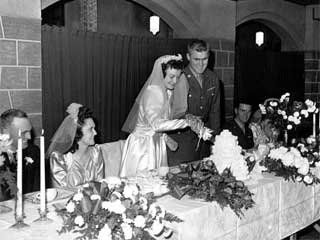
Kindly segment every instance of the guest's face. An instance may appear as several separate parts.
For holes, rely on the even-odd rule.
[[[19,135],[19,129],[21,132],[22,144],[22,148],[24,149],[28,147],[28,142],[31,138],[31,134],[32,126],[28,118],[22,118],[14,117],[12,122],[9,128],[6,133],[8,133],[13,141],[12,143],[12,147],[15,149],[17,149],[17,142]]]
[[[166,72],[166,77],[165,75],[164,82],[165,88],[169,90],[173,90],[180,77],[181,74],[181,70],[179,69],[168,68],[165,72]]]
[[[194,72],[198,74],[202,74],[206,69],[208,64],[209,55],[209,51],[204,51],[200,52],[193,50],[195,51],[189,51],[191,52],[187,53],[187,58],[189,61],[189,65]]]
[[[240,103],[238,108],[235,109],[236,118],[243,123],[249,122],[247,121],[249,120],[251,113],[251,105]]]
[[[80,144],[80,142],[85,145],[90,146],[95,144],[95,142],[94,138],[97,134],[96,130],[95,129],[95,124],[92,118],[87,118],[89,119],[85,119],[85,122],[82,128],[82,131],[83,135],[79,142]]]

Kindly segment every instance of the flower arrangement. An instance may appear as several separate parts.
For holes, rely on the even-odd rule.
[[[135,240],[142,239],[153,239],[158,236],[162,235],[166,238],[170,238],[174,232],[163,224],[165,221],[172,222],[182,222],[179,218],[165,211],[164,207],[156,205],[153,194],[141,195],[138,185],[128,184],[116,177],[109,177],[107,180],[100,183],[90,183],[83,186],[68,202],[65,209],[57,210],[64,220],[64,224],[59,233],[71,231],[82,235],[76,239],[99,239],[110,240],[131,239]]]
[[[312,145],[305,145],[300,143],[295,147],[290,147],[290,148],[282,146],[270,150],[270,152],[264,160],[260,161],[260,165],[265,167],[267,172],[274,172],[276,176],[280,176],[287,180],[302,182],[309,185],[320,183],[320,172],[319,155],[313,149]]]
[[[306,119],[313,113],[317,113],[318,109],[316,107],[316,103],[308,99],[305,102],[293,101],[290,98],[290,93],[286,93],[281,96],[280,100],[272,98],[265,100],[264,104],[260,104],[259,107],[263,116],[268,119],[270,119],[273,126],[282,132],[289,130],[296,130],[297,126],[303,124],[301,123],[306,123]]]
[[[4,191],[4,193],[8,193],[5,195],[15,195],[17,191],[16,180],[16,174],[15,170],[16,166],[15,158],[14,158],[12,153],[10,153],[10,148],[12,141],[9,136],[8,134],[0,134],[0,184],[1,188],[0,190]],[[6,158],[5,153],[8,157],[8,161]]]
[[[232,174],[229,168],[226,168],[220,175],[212,160],[205,160],[197,163],[187,164],[180,165],[180,173],[167,173],[168,181],[168,185],[172,192],[173,197],[180,199],[186,194],[194,198],[199,198],[209,202],[216,201],[222,208],[229,206],[239,218],[243,215],[243,209],[248,209],[254,206],[254,202],[252,199],[253,194],[248,189],[243,182],[236,179]]]

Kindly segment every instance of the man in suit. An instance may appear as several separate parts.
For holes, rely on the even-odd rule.
[[[235,111],[235,115],[234,119],[226,124],[225,128],[229,130],[232,134],[238,137],[238,142],[240,146],[244,149],[249,149],[254,147],[253,135],[251,130],[248,126],[248,120],[250,119],[252,106],[249,104],[242,101],[240,101],[236,106],[234,110]]]
[[[188,66],[184,69],[184,73],[176,86],[173,103],[173,113],[174,117],[183,117],[187,114],[191,114],[198,117],[204,122],[205,126],[213,130],[213,137],[220,132],[220,90],[219,81],[217,75],[207,68],[210,51],[210,47],[208,43],[202,40],[195,39],[189,43],[188,48],[187,58],[189,62]],[[197,135],[189,128],[169,133],[167,134],[178,143],[178,149],[175,151],[167,150],[169,167],[182,163],[199,160],[210,155],[210,147],[212,143],[201,141],[198,149],[197,146],[199,140]]]
[[[22,140],[23,156],[23,193],[26,193],[36,191],[40,189],[40,151],[38,147],[30,142],[31,138],[32,125],[31,124],[26,113],[21,110],[17,109],[9,109],[1,114],[0,118],[1,122],[1,133],[9,135],[12,142],[10,148],[14,156],[16,155],[18,138],[19,138],[19,130],[21,135]],[[12,171],[16,171],[16,161],[11,159],[12,158],[7,153],[5,163]]]

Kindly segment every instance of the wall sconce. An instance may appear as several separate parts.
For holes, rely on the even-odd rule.
[[[260,31],[258,31],[257,33],[256,31],[255,42],[259,47],[264,43],[264,32]]]
[[[149,19],[150,23],[149,29],[152,34],[155,35],[159,32],[160,24],[160,18],[157,16],[154,15],[149,17],[151,18]]]

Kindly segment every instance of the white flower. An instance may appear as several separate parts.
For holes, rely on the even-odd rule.
[[[137,227],[143,228],[145,225],[146,220],[145,219],[142,215],[138,215],[134,220],[134,225]]]
[[[101,199],[101,196],[97,194],[94,194],[90,196],[90,198],[92,201]]]
[[[111,202],[109,201],[102,201],[101,206],[103,209],[111,211],[110,210],[111,206]]]
[[[164,225],[162,223],[161,224],[159,220],[155,220],[152,225],[151,228],[151,233],[155,235],[159,235],[163,230],[164,229]]]
[[[80,215],[79,215],[74,219],[74,223],[79,226],[81,227],[84,223],[84,220],[82,216]]]
[[[290,124],[288,124],[287,127],[288,130],[290,130],[294,127]]]
[[[266,107],[264,105],[260,104],[259,103],[259,107],[262,114],[266,114]]]
[[[155,218],[157,213],[157,209],[155,204],[154,203],[150,205],[148,213],[153,217],[151,218]]]
[[[118,177],[113,176],[109,176],[109,177],[104,178],[106,179],[101,180],[101,182],[106,182],[110,188],[115,188],[113,187],[117,186],[121,185],[122,182],[120,178]]]
[[[71,213],[74,212],[75,208],[75,205],[73,201],[71,201],[67,204],[66,208],[67,212]]]
[[[302,165],[300,168],[299,167],[297,172],[300,174],[304,175],[308,174],[309,170],[309,164],[306,164]]]
[[[306,119],[309,115],[309,114],[307,110],[303,109],[302,111],[301,109],[301,115],[303,115]]]
[[[283,102],[284,100],[289,101],[290,93],[286,93],[282,95],[280,99],[280,102]]]
[[[298,182],[302,181],[302,177],[301,176],[297,176],[296,179]]]
[[[298,117],[300,116],[300,113],[296,111],[295,111],[293,115],[293,116],[297,118]]]
[[[139,192],[139,191],[136,185],[134,184],[130,184],[132,185],[127,185],[124,187],[123,194],[125,198],[133,198],[133,196],[136,196]]]
[[[125,240],[132,239],[133,235],[132,227],[129,224],[123,223],[121,225],[122,230],[124,234],[124,238],[127,239]]]
[[[315,142],[316,140],[313,136],[309,136],[306,140],[308,144],[311,144]]]
[[[288,150],[286,147],[281,146],[281,147],[275,149],[271,149],[270,154],[269,152],[269,157],[273,159],[282,159],[282,158],[284,155]]]
[[[146,198],[144,197],[140,197],[139,200],[141,206],[144,211],[146,211],[148,208],[147,202],[148,204],[148,202]]]
[[[112,234],[110,227],[109,228],[108,224],[105,224],[103,228],[100,231],[98,236],[98,240],[112,240],[112,236],[111,232]]]
[[[308,175],[306,175],[305,177],[304,175],[303,181],[307,183],[307,184],[311,184],[313,182],[313,178]]]
[[[294,157],[295,157],[293,153],[292,152],[289,152],[285,153],[281,160],[282,160],[282,163],[286,166],[292,166],[294,162]]]
[[[8,134],[0,134],[0,141],[3,142],[9,141],[10,137],[10,135]]]
[[[283,115],[283,119],[287,120],[285,119],[289,118],[285,115]]]
[[[26,163],[26,165],[31,164],[35,161],[30,157],[25,157]]]
[[[316,162],[315,165],[316,167],[320,167],[320,162]]]
[[[66,111],[67,112],[68,112],[71,117],[75,120],[77,120],[78,116],[79,108],[83,106],[82,105],[77,103],[71,103],[68,107]]]
[[[289,117],[288,115],[288,121],[294,122],[294,118],[295,119],[291,114]]]
[[[122,204],[120,200],[118,199],[113,202],[111,202],[110,207],[110,209],[109,210],[118,214],[120,214],[124,213],[126,209],[125,208]]]
[[[0,167],[4,165],[5,159],[1,154],[0,159]]]
[[[282,115],[282,111],[279,109],[278,108],[277,113],[280,115]]]
[[[79,202],[77,201],[81,201],[83,197],[83,193],[79,191],[80,192],[76,193],[73,197],[73,200]]]
[[[271,101],[270,104],[273,108],[274,107],[278,106],[278,102],[274,101]]]

